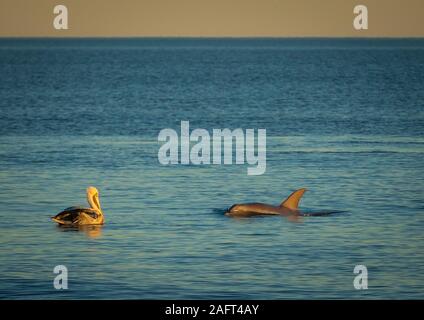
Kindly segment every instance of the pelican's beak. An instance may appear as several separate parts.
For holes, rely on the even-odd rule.
[[[101,209],[99,199],[99,195],[98,190],[94,187],[91,186],[87,188],[87,200],[91,207],[101,212]]]

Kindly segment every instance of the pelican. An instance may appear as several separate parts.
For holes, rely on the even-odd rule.
[[[70,207],[65,209],[59,213],[55,216],[51,218],[54,222],[56,222],[60,225],[74,226],[87,225],[100,225],[104,223],[104,216],[100,206],[99,198],[99,194],[98,190],[94,187],[91,186],[86,189],[87,198],[90,208],[76,207]]]

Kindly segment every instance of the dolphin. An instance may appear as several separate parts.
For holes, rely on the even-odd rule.
[[[308,216],[312,216],[329,215],[327,214],[342,212],[340,211],[333,211],[311,212],[308,213],[299,211],[298,206],[303,194],[307,191],[306,187],[295,191],[286,198],[281,204],[277,206],[261,203],[255,203],[235,204],[228,209],[225,213],[226,216],[235,217],[246,217],[258,215],[280,215],[288,217]]]

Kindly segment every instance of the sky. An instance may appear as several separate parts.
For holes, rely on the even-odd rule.
[[[0,37],[168,37],[424,37],[424,0],[267,0],[88,0],[0,0]],[[53,7],[59,4],[65,5],[68,9],[69,30],[56,30],[53,26]],[[368,9],[368,30],[354,30],[353,25],[354,14],[352,9],[358,4],[366,5]]]

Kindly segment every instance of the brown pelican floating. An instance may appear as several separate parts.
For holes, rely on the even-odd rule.
[[[98,190],[94,187],[88,187],[86,191],[87,195],[87,200],[91,208],[75,207],[71,207],[67,208],[53,217],[51,219],[61,225],[73,226],[88,225],[100,225],[104,223],[104,216],[101,209],[99,199],[99,194]]]

